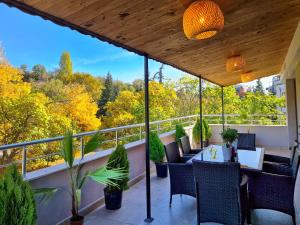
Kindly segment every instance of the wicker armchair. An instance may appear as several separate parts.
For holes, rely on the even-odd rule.
[[[195,189],[192,164],[191,166],[185,163],[187,161],[192,158],[185,156],[181,157],[180,152],[180,151],[176,142],[172,142],[164,146],[165,147],[166,157],[168,162],[168,166],[170,178],[170,200],[169,205],[171,208],[173,194],[174,195],[178,194],[182,195],[183,194],[195,197]]]
[[[256,135],[253,133],[238,133],[238,140],[237,149],[247,150],[251,150],[255,151],[256,149],[256,142],[255,144]]]
[[[295,176],[297,173],[299,165],[299,157],[300,153],[297,147],[294,150],[293,156],[293,160],[291,166],[290,164],[282,163],[264,162],[263,167],[263,172],[281,175],[288,176]]]
[[[292,176],[288,176],[275,174],[265,173],[254,173],[250,175],[249,184],[249,197],[250,207],[252,210],[259,209],[268,209],[278,211],[287,214],[291,216],[294,224],[296,224],[295,219],[294,200],[295,180],[299,179],[297,175],[299,164],[294,170]],[[298,155],[294,157],[299,157]]]
[[[190,159],[193,157],[191,156],[182,156],[180,155],[180,151],[177,143],[176,142],[172,142],[165,145],[164,145],[166,156],[168,163],[184,163]]]
[[[265,163],[273,163],[277,164],[290,165],[291,167],[294,157],[295,153],[299,143],[296,141],[295,141],[293,146],[289,148],[291,152],[290,157],[285,157],[274,155],[266,154],[264,155],[264,159]]]
[[[201,149],[192,149],[191,146],[189,138],[189,136],[184,136],[180,138],[180,146],[182,150],[182,154],[185,155],[194,155],[202,151]]]
[[[228,162],[224,163],[193,160],[193,168],[196,185],[197,209],[197,220],[198,224],[205,222],[212,222],[230,225],[239,225],[244,224],[247,212],[247,177],[244,176],[241,183],[240,164]]]

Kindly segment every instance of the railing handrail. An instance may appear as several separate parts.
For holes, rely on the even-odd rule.
[[[56,137],[48,138],[22,142],[11,144],[4,145],[0,146],[0,151],[7,150],[7,149],[20,148],[25,146],[46,143],[50,142],[63,140],[64,136],[58,136]],[[73,138],[80,138],[85,136],[89,136],[97,133],[98,132],[104,133],[113,132],[126,129],[133,128],[141,127],[145,125],[144,123],[140,123],[138,124],[134,124],[116,127],[112,128],[108,128],[100,130],[91,131],[79,133],[73,135]],[[178,120],[191,118],[200,116],[198,115],[188,115],[190,116],[185,116],[172,118],[150,122],[150,125],[153,125],[171,121],[175,121]],[[286,116],[286,114],[254,114],[250,116]],[[204,117],[217,117],[221,115],[222,114],[205,114]],[[236,117],[240,116],[240,114],[224,114],[225,117]]]

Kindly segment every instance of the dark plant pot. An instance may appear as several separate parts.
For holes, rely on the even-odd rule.
[[[157,177],[164,178],[166,178],[168,175],[168,170],[167,163],[155,163],[156,167],[156,169]]]
[[[209,145],[209,140],[205,140],[203,143],[204,147],[208,147]]]
[[[111,210],[116,210],[121,208],[122,200],[122,195],[123,191],[122,190],[116,191],[108,191],[108,189],[106,188],[104,189],[105,201],[106,209]]]
[[[73,216],[70,220],[70,224],[73,225],[83,225],[84,223],[84,217],[82,216],[75,216],[77,217]]]

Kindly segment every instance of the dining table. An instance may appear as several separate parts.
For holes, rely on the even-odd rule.
[[[263,168],[264,154],[264,148],[257,147],[255,150],[238,149],[237,152],[237,162],[239,162],[241,166],[241,170],[249,172],[261,172]],[[195,155],[189,160],[185,163],[190,164],[192,164],[193,159],[199,160],[215,162],[227,162],[224,160],[223,151],[223,146],[221,145],[208,145],[210,146],[204,148],[203,151],[202,151]]]

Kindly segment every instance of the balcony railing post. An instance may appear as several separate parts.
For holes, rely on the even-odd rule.
[[[142,140],[142,126],[138,127],[140,128],[140,134],[139,132],[140,137],[140,140]]]
[[[115,133],[115,145],[117,148],[118,142],[118,130],[116,130]]]
[[[83,136],[80,137],[81,147],[81,159],[85,158],[84,157],[84,140]]]
[[[27,158],[27,146],[23,146],[22,153],[22,176],[24,177],[26,176],[26,172]]]

